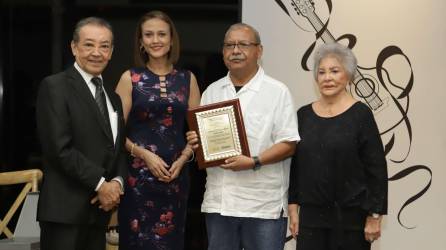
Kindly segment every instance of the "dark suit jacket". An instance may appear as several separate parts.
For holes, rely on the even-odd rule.
[[[113,90],[104,84],[107,94],[118,115],[118,134],[114,145],[111,132],[106,126],[105,121],[88,87],[80,74],[73,66],[65,71],[45,78],[40,85],[36,107],[37,127],[43,153],[44,160],[43,171],[44,175],[38,205],[37,220],[42,221],[72,224],[87,224],[106,225],[111,214],[99,209],[97,204],[91,206],[90,201],[96,194],[95,189],[101,177],[109,180],[119,175],[125,180],[127,173],[127,162],[124,144],[125,140],[123,112],[120,98]]]

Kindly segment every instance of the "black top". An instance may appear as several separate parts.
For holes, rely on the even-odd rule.
[[[327,118],[318,116],[313,110],[311,103],[299,109],[297,113],[298,118],[300,141],[292,161],[291,168],[289,194],[289,204],[297,203],[301,206],[324,207],[357,208],[372,213],[387,214],[387,167],[382,143],[377,126],[371,111],[364,103],[357,102],[344,112],[336,116]]]

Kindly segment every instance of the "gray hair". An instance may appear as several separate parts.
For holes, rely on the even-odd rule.
[[[245,23],[239,22],[241,23],[238,23],[231,25],[228,29],[225,34],[224,39],[225,40],[229,33],[234,30],[246,28],[252,31],[254,35],[255,41],[257,44],[261,44],[261,41],[259,32],[253,27],[252,26]]]
[[[342,65],[348,76],[351,81],[355,74],[357,67],[357,60],[355,56],[351,50],[347,47],[338,43],[329,43],[327,44],[323,44],[318,47],[315,52],[314,56],[313,75],[315,80],[317,80],[318,70],[321,60],[328,57],[332,56],[336,58]]]
[[[80,39],[80,35],[79,35],[81,28],[87,25],[93,25],[107,28],[112,34],[112,39],[111,41],[113,45],[113,30],[111,25],[109,22],[102,18],[96,17],[88,17],[83,19],[82,19],[77,23],[73,32],[73,37],[72,39],[74,43],[78,43]]]

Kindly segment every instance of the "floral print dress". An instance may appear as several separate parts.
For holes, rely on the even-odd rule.
[[[178,178],[169,183],[160,182],[150,171],[141,159],[132,157],[129,166],[129,175],[126,181],[125,192],[119,207],[119,249],[124,250],[128,249],[165,250],[183,249],[184,239],[184,232],[189,182],[187,166],[183,168]],[[127,123],[127,137],[139,146],[147,149],[159,156],[170,166],[180,155],[185,146],[185,125],[189,94],[190,78],[191,72],[175,69],[165,76],[158,76],[146,68],[132,68],[131,73],[132,89],[132,104]]]

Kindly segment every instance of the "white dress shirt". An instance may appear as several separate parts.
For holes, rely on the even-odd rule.
[[[266,75],[260,65],[258,71],[254,77],[237,92],[228,75],[210,85],[203,94],[201,100],[202,105],[239,98],[251,156],[256,156],[273,145],[282,142],[296,142],[300,140],[298,132],[296,113],[292,97],[286,85]],[[262,218],[267,219],[279,219],[282,210],[287,217],[289,172],[291,158],[263,166],[257,172],[251,169],[240,171],[234,171],[216,167],[207,168],[206,190],[204,196],[201,211],[207,213],[218,213],[225,216]]]
[[[108,96],[108,95],[103,86],[102,86],[104,94],[105,94],[106,98],[106,102],[107,108],[109,115],[109,120],[113,137],[113,141],[114,145],[116,143],[118,124],[118,116],[117,111],[115,111]],[[96,87],[92,81],[91,80],[94,76],[86,72],[85,72],[75,61],[74,66],[78,71],[79,72],[86,83],[94,99],[96,88]],[[122,188],[123,186],[123,182],[122,177],[118,176],[112,179],[115,180],[119,182]],[[96,187],[95,191],[97,191],[101,185],[105,180],[103,176],[98,183]],[[102,76],[101,75],[97,76],[102,80]]]

